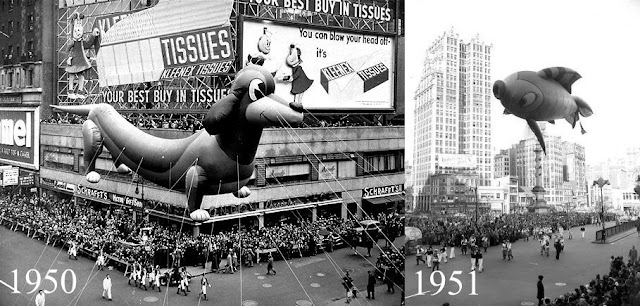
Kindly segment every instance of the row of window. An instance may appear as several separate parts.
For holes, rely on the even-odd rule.
[[[21,66],[15,67],[0,69],[0,90],[7,90],[23,88],[29,88],[34,86],[35,78],[36,71],[34,66],[29,66],[27,67]]]
[[[34,50],[34,40],[29,40],[26,45],[26,49],[22,54],[20,46],[15,46],[15,50],[13,45],[8,45],[7,49],[4,48],[0,49],[0,53],[1,57],[0,59],[11,60],[11,59],[18,60],[20,55],[24,57],[28,60],[33,58]]]
[[[29,14],[27,17],[26,29],[22,29],[20,26],[20,21],[8,21],[5,28],[5,24],[0,25],[0,31],[10,36],[11,36],[15,33],[19,33],[23,32],[23,30],[29,31],[33,31],[35,26],[35,19],[33,14]]]
[[[19,6],[23,3],[27,5],[33,5],[35,0],[2,0],[0,4],[0,7],[1,11],[11,11]]]

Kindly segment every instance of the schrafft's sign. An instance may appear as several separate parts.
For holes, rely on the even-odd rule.
[[[80,185],[78,185],[74,193],[76,195],[91,199],[100,201],[105,202],[110,202],[118,204],[123,205],[141,208],[143,207],[143,202],[136,198],[117,194]]]
[[[371,187],[363,189],[363,198],[369,198],[390,195],[400,194],[403,190],[403,185],[401,184],[396,184],[398,185],[394,185],[379,187]]]
[[[308,11],[316,13],[321,13],[377,20],[380,21],[389,21],[393,19],[393,10],[386,5],[381,6],[373,2],[368,3],[364,3],[364,1],[352,2],[345,0],[242,0],[246,2],[293,9]]]
[[[103,18],[98,18],[95,23],[106,32],[101,37],[101,45],[96,58],[100,86],[112,86],[136,83],[151,82],[168,79],[225,74],[229,72],[235,59],[235,53],[232,46],[232,36],[229,20],[234,0],[198,1],[182,1],[160,0],[155,6],[134,13],[118,14]]]
[[[305,109],[316,111],[393,110],[394,55],[394,39],[389,36],[341,32],[302,27],[294,27],[248,20],[243,23],[243,53],[244,65],[259,64],[276,71],[276,94],[290,101],[294,100],[302,103]],[[258,49],[258,41],[270,41],[270,50],[266,53]],[[260,61],[251,60],[259,57]]]
[[[108,192],[106,191],[99,190],[84,186],[80,185],[78,185],[74,193],[76,195],[82,196],[93,199],[105,201],[109,201]]]
[[[39,137],[39,113],[38,108],[0,108],[0,161],[4,163],[32,169],[38,169]]]

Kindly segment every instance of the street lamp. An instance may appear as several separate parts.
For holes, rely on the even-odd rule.
[[[469,187],[470,192],[471,191],[474,192],[475,196],[475,223],[477,228],[478,218],[478,199],[477,184],[474,188],[473,186]]]
[[[605,185],[610,185],[610,183],[608,180],[604,180],[601,176],[598,180],[594,181],[592,186],[597,186],[600,188],[601,202],[602,208],[601,215],[601,219],[603,228],[603,232],[602,236],[603,238],[603,242],[606,242],[605,228],[604,217],[605,210],[604,209],[603,192],[602,190]]]

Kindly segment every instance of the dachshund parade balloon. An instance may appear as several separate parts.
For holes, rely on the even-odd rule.
[[[143,132],[125,119],[110,104],[98,104],[71,106],[52,106],[54,110],[88,116],[82,127],[84,150],[84,160],[87,167],[86,181],[93,183],[100,181],[100,176],[95,170],[95,158],[102,152],[103,146],[108,149],[118,172],[126,173],[132,169],[141,176],[161,186],[172,189],[184,190],[187,195],[187,204],[191,219],[195,221],[204,221],[210,218],[208,212],[200,207],[203,196],[225,193],[232,193],[237,197],[245,197],[249,195],[249,189],[245,186],[254,172],[254,159],[263,128],[275,126],[288,127],[301,123],[303,118],[303,107],[300,103],[287,102],[274,94],[276,84],[273,77],[266,69],[252,64],[238,72],[227,96],[214,103],[208,112],[203,123],[204,129],[184,139],[162,139]]]
[[[513,114],[527,121],[529,126],[536,136],[546,155],[546,149],[543,137],[537,121],[548,121],[554,124],[556,119],[566,119],[574,127],[580,116],[587,117],[593,114],[592,108],[580,97],[571,95],[571,85],[581,77],[577,72],[569,68],[553,67],[536,72],[528,71],[522,71],[511,74],[503,81],[499,80],[494,83],[493,92],[496,98],[500,100],[505,109],[504,114]],[[585,133],[581,124],[581,132]]]

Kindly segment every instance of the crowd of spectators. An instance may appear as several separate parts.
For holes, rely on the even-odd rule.
[[[587,284],[581,286],[556,298],[544,298],[544,305],[559,306],[623,306],[627,305],[632,306],[636,306],[640,305],[640,262],[638,261],[625,263],[622,257],[612,257],[610,261],[610,272],[601,277],[599,274]]]
[[[169,129],[190,131],[194,132],[203,128],[202,123],[206,114],[191,114],[189,119],[183,118],[156,118],[126,117],[129,122],[141,129]],[[346,127],[369,126],[393,126],[393,122],[389,121],[383,122],[379,121],[357,120],[353,118],[346,117],[333,119],[315,118],[308,117],[300,127],[316,128],[319,127]],[[68,114],[56,113],[40,121],[44,123],[63,124],[83,124],[87,117],[72,114]]]
[[[231,266],[236,267],[241,264],[251,266],[271,252],[275,259],[288,259],[294,257],[312,256],[324,251],[330,252],[339,245],[347,246],[357,224],[356,220],[346,221],[336,217],[320,218],[316,221],[300,220],[291,224],[282,223],[277,226],[259,228],[246,228],[236,232],[226,231],[211,234],[201,233],[197,238],[184,233],[184,229],[170,228],[146,221],[135,223],[129,212],[120,209],[108,210],[47,197],[30,196],[18,194],[0,194],[0,215],[4,225],[16,230],[20,227],[32,237],[45,240],[53,245],[63,245],[74,241],[84,253],[95,256],[102,250],[107,257],[124,265],[135,262],[161,267],[201,265],[211,261],[213,270],[219,269],[222,263],[232,259]],[[403,227],[400,217],[395,214],[388,215],[382,214],[378,216],[385,231],[397,231]],[[385,253],[384,257],[395,261],[399,260],[399,254]]]
[[[526,213],[524,214],[509,214],[494,218],[487,216],[480,218],[476,223],[475,219],[462,216],[414,216],[408,217],[407,226],[417,227],[423,232],[421,243],[425,245],[436,245],[445,244],[449,246],[460,246],[463,237],[480,236],[487,237],[491,246],[500,244],[504,239],[513,242],[519,239],[528,237],[541,232],[556,231],[558,227],[569,228],[580,225],[594,224],[598,218],[598,213],[558,213],[544,214]],[[606,219],[614,217],[607,214]]]
[[[392,122],[388,121],[384,123],[379,121],[375,122],[366,121],[358,120],[347,118],[342,118],[333,120],[327,119],[328,120],[323,119],[319,119],[313,118],[316,120],[305,120],[304,127],[346,127],[369,126],[393,126]]]
[[[203,128],[202,123],[204,119],[204,114],[195,114],[195,119],[188,119],[184,118],[180,119],[164,118],[147,118],[125,117],[129,122],[141,129],[169,129],[191,131],[195,132]],[[43,123],[64,124],[82,124],[86,119],[86,117],[73,114],[54,114],[40,121]]]

